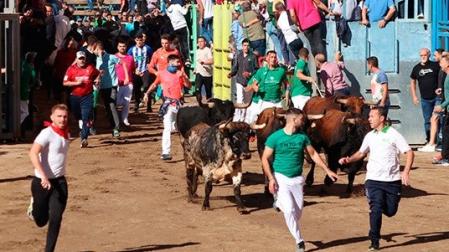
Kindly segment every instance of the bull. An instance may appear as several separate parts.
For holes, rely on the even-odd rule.
[[[251,156],[249,149],[249,137],[251,128],[256,129],[261,126],[251,126],[242,122],[231,122],[227,123],[223,123],[217,126],[210,126],[205,123],[200,123],[193,127],[186,133],[186,137],[182,141],[186,170],[186,177],[188,197],[188,201],[192,202],[196,192],[198,175],[203,175],[205,182],[205,195],[202,207],[203,210],[210,210],[209,196],[212,191],[212,183],[224,180],[232,180],[234,191],[234,195],[237,205],[237,210],[241,213],[246,213],[246,210],[241,199],[241,193],[240,186],[242,179],[242,159],[249,159]]]
[[[369,105],[374,105],[372,102],[364,100],[363,97],[349,96],[320,97],[316,96],[308,100],[303,109],[306,114],[324,114],[328,110],[334,109],[352,113],[356,115],[362,115],[363,111],[368,111],[367,109]]]
[[[370,130],[368,121],[360,116],[356,116],[349,112],[344,112],[336,109],[332,109],[325,112],[324,116],[320,119],[314,121],[308,129],[307,132],[314,148],[318,150],[323,149],[327,157],[328,165],[332,171],[336,172],[339,167],[342,170],[347,170],[348,178],[347,193],[351,193],[353,189],[353,184],[356,173],[360,170],[363,165],[363,161],[361,161],[347,165],[340,165],[338,161],[340,157],[350,155],[359,149],[365,136]],[[312,164],[309,172],[306,178],[306,184],[310,186],[314,181],[314,172],[315,164],[311,162]],[[330,186],[333,182],[330,178],[326,176],[325,181],[325,185]]]
[[[234,104],[230,101],[222,101],[218,99],[212,98],[214,99],[209,99],[207,103],[202,103],[201,100],[198,100],[199,106],[184,107],[180,108],[177,114],[176,123],[179,133],[180,131],[181,136],[185,137],[188,131],[194,126],[200,123],[205,123],[211,126],[230,119],[232,118],[234,114],[235,108],[245,108],[249,106],[246,104]]]

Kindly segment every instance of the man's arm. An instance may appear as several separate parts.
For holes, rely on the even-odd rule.
[[[361,24],[366,25],[364,26],[368,26],[369,25],[368,16],[367,18],[368,8],[365,6],[363,6],[362,11],[362,19]]]
[[[319,154],[312,146],[313,145],[307,145],[306,148],[306,150],[314,162],[320,166],[332,180],[332,181],[336,181],[338,179],[338,175],[329,169],[327,165],[325,163],[321,158]]]
[[[262,158],[262,165],[265,176],[267,176],[267,177],[269,181],[269,189],[272,194],[274,194],[277,190],[277,184],[275,179],[271,171],[270,165],[268,159],[272,156],[273,152],[273,149],[269,147],[265,146],[264,153],[263,151]]]
[[[161,81],[159,75],[157,75],[156,79],[154,81],[150,86],[146,92],[145,94],[148,96],[150,92],[151,93],[157,86],[158,85],[159,85]]]
[[[292,8],[290,8],[289,11],[292,22],[292,23],[297,24],[298,27],[300,27],[299,21],[296,16],[295,10]]]
[[[148,68],[149,73],[157,76],[157,72],[156,68],[155,68],[158,55],[155,53],[154,53],[151,58],[150,62],[147,66],[147,70]],[[201,0],[198,1],[201,2]]]
[[[412,98],[413,103],[418,106],[419,100],[416,94],[416,81],[415,79],[411,79],[410,82],[410,90]]]
[[[386,83],[382,83],[382,98],[379,105],[383,107],[384,105],[385,107],[387,97],[388,95],[388,82],[384,82]]]
[[[302,70],[298,70],[296,74],[296,78],[297,76],[300,80],[305,81],[312,83],[315,83],[315,80],[310,76],[306,76],[303,72]]]
[[[202,25],[204,16],[204,4],[203,6],[202,0],[197,0],[196,3],[197,1],[197,6],[199,13],[199,18],[198,16],[199,24]]]
[[[325,4],[320,1],[322,0],[313,0],[314,4],[320,9],[330,15],[331,13],[332,15],[332,13]]]
[[[41,176],[41,184],[44,189],[48,189],[48,191],[51,187],[51,185],[46,174],[45,173],[44,169],[39,159],[39,155],[41,152],[43,147],[39,144],[35,143],[34,142],[30,150],[29,155],[31,162],[33,166]]]
[[[342,165],[351,163],[356,162],[363,159],[363,158],[367,155],[359,151],[357,151],[357,152],[350,156],[351,157],[346,157],[340,158],[338,162]]]
[[[259,86],[257,80],[254,80],[252,84],[253,85],[248,85],[245,87],[245,91],[248,92],[252,91],[257,92],[258,92],[259,88]]]
[[[403,184],[406,186],[410,185],[409,184],[409,174],[414,161],[414,154],[413,150],[410,149],[410,150],[406,152],[406,162],[405,167],[401,175],[401,179]]]
[[[389,21],[393,18],[395,11],[396,13],[396,9],[394,5],[394,4],[391,6],[390,6],[387,14],[383,19],[378,22],[379,29],[380,28],[384,28]]]

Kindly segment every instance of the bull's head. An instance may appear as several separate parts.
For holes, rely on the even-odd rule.
[[[249,125],[243,122],[226,122],[219,125],[220,130],[229,141],[233,152],[237,157],[241,157],[243,159],[247,159],[251,158],[251,154],[249,148],[249,138],[251,133],[249,129],[257,129],[265,127],[265,125]]]
[[[362,97],[351,96],[347,97],[341,97],[336,99],[336,102],[343,105],[345,109],[344,111],[352,112],[353,113],[357,115],[362,115],[363,111],[370,106],[374,105],[376,104],[371,101],[367,101]]]

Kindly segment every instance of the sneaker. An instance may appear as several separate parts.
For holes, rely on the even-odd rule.
[[[421,13],[417,15],[417,18],[420,19],[424,19],[424,14]]]
[[[81,142],[81,148],[86,148],[88,146],[88,142],[87,139],[82,139]]]
[[[370,246],[369,247],[369,251],[375,251],[379,250],[379,242],[376,242],[372,241]]]
[[[419,153],[420,152],[435,152],[436,146],[436,145],[427,144],[423,146],[424,147],[418,148]]]
[[[130,126],[130,124],[128,120],[129,119],[125,119],[124,118],[123,123],[125,126]]]
[[[442,147],[443,146],[439,145],[437,147],[436,145],[435,151],[440,152],[442,151]]]
[[[170,154],[162,154],[161,157],[161,159],[165,161],[172,160],[172,158]]]
[[[442,159],[440,160],[434,164],[444,166],[449,166],[449,160],[447,159]]]
[[[120,133],[118,129],[114,129],[112,134],[114,138],[116,138],[120,137]]]
[[[305,245],[304,241],[301,241],[301,242],[297,244],[296,252],[304,252],[305,250]]]
[[[78,124],[80,130],[81,128],[82,130],[83,122],[82,120],[78,120]]]
[[[90,129],[89,127],[89,134],[92,135],[96,135],[96,133],[97,133],[95,128],[91,127]]]
[[[34,221],[34,217],[32,213],[33,211],[33,203],[34,201],[32,196],[30,202],[30,203],[27,210],[27,215],[29,219]]]

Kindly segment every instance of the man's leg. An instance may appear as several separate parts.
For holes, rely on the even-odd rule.
[[[201,77],[203,78],[203,82],[205,89],[206,94],[206,98],[208,99],[212,98],[212,91],[213,81],[212,77]]]
[[[143,91],[142,98],[148,89],[153,80],[153,79],[149,72],[147,71],[145,71],[141,79],[142,79],[142,83]],[[151,93],[148,98],[148,100],[146,108],[146,112],[152,112],[152,102],[153,98]]]
[[[449,121],[447,118],[448,113],[446,111],[446,119],[444,124],[442,133],[443,137],[442,142],[442,152],[441,152],[443,160],[444,159],[449,160]]]
[[[81,139],[83,140],[88,138],[90,125],[89,126],[89,122],[92,112],[93,100],[93,96],[94,95],[91,94],[84,96],[80,99],[81,117],[83,124],[81,132]]]
[[[385,194],[381,187],[381,182],[369,180],[367,180],[365,184],[366,195],[368,199],[368,201],[370,208],[370,227],[369,236],[371,240],[372,244],[379,245],[380,236],[380,232],[382,224],[382,215],[385,203]]]
[[[440,116],[439,113],[433,113],[430,120],[430,138],[428,144],[431,145],[436,145],[437,143],[437,139],[439,128],[439,121]]]
[[[397,213],[399,204],[401,198],[401,194],[402,188],[401,181],[397,181],[393,182],[385,182],[385,203],[384,207],[383,212],[386,216],[391,217],[395,215]]]
[[[32,201],[33,201],[32,206],[32,210],[31,214],[35,222],[38,227],[42,227],[46,225],[48,221],[49,217],[49,199],[50,193],[52,189],[48,190],[43,188],[41,184],[41,178],[34,177],[31,183]]]
[[[236,96],[235,103],[240,104],[242,104],[244,99],[244,89],[243,85],[239,83],[235,83],[236,89]],[[239,122],[244,120],[244,109],[235,109],[233,121],[235,122]]]
[[[321,35],[321,24],[317,24],[309,28],[304,31],[304,34],[309,41],[310,44],[312,48],[312,54],[315,55],[318,53],[322,53],[325,54],[325,51],[322,38]]]
[[[171,133],[173,122],[175,121],[176,115],[176,111],[175,113],[176,108],[173,106],[168,106],[167,111],[163,118],[163,125],[164,127],[162,137],[162,155],[170,155],[171,149]]]
[[[202,100],[202,87],[204,84],[203,77],[198,73],[196,74],[195,83],[195,96],[200,100]]]
[[[49,204],[49,223],[47,237],[46,247],[45,251],[50,252],[54,251],[58,237],[62,220],[62,216],[67,204],[68,192],[66,179],[63,176],[62,178],[52,179],[51,184],[53,188],[52,193],[50,197]]]
[[[426,141],[429,142],[430,138],[430,119],[432,115],[435,103],[435,99],[430,100],[422,99],[421,100],[421,104],[423,115],[424,121],[424,125],[426,136]]]
[[[129,84],[129,85],[119,87],[119,103],[122,107],[121,116],[122,121],[128,121],[129,107],[133,91],[133,84]]]
[[[135,103],[134,112],[134,113],[138,113],[139,108],[142,100],[142,90],[143,84],[142,79],[140,76],[136,75],[133,76],[134,84],[134,91],[133,89]]]

